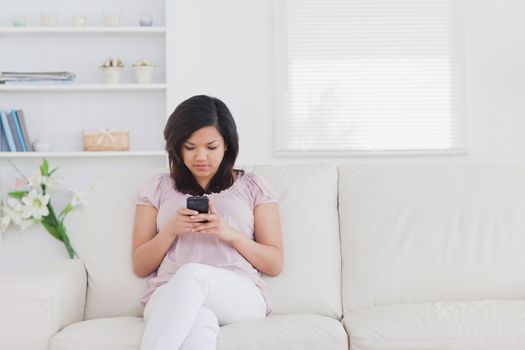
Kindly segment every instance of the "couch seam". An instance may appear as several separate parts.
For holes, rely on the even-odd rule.
[[[336,182],[337,186],[336,187],[336,206],[338,222],[338,227],[339,253],[339,268],[340,288],[339,286],[340,293],[339,295],[341,308],[339,311],[338,319],[341,322],[344,316],[343,293],[343,251],[341,233],[341,226],[340,203],[340,169],[337,165],[336,170],[336,178],[337,176]]]
[[[393,342],[406,341],[410,342],[429,341],[452,340],[490,340],[505,339],[514,338],[518,339],[523,338],[525,339],[525,336],[500,336],[488,337],[459,337],[437,338],[420,338],[416,339],[410,338],[402,339],[404,338],[396,339],[381,339],[381,342]],[[379,339],[375,338],[366,338],[358,336],[355,336],[350,339],[365,340],[373,340],[375,341]]]
[[[89,346],[97,346],[95,347],[104,346],[108,346],[122,348],[136,349],[136,345],[127,345],[111,344],[103,343],[105,344],[89,343],[84,342],[84,344],[86,344]],[[54,337],[51,341],[51,343],[57,344],[68,345],[68,344],[73,345],[78,345],[79,342],[75,341],[67,340],[55,339]]]
[[[299,342],[291,342],[279,343],[265,344],[257,345],[243,346],[243,349],[257,349],[261,347],[262,346],[266,347],[269,346],[284,346],[297,345],[301,345],[305,344],[310,345],[314,344],[325,345],[327,344],[327,342],[319,341],[303,341]],[[334,340],[330,342],[330,346],[331,345],[343,344],[348,345],[348,341],[345,339],[341,339],[340,341]],[[235,345],[233,346],[222,347],[220,348],[227,349],[237,349],[240,347]]]

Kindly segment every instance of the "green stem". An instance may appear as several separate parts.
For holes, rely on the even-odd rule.
[[[50,200],[47,205],[48,211],[49,209],[49,213],[48,215],[52,221],[52,224],[56,227],[58,227],[59,223],[55,212],[54,209],[51,204],[51,200]]]
[[[68,236],[67,231],[63,223],[65,217],[65,213],[61,221],[58,221],[56,214],[52,206],[50,201],[47,206],[50,213],[46,217],[45,221],[42,222],[47,231],[54,237],[59,240],[64,244],[69,256],[71,259],[78,258],[78,255],[74,249],[71,244]]]
[[[59,230],[63,240],[63,242],[68,252],[70,259],[78,258],[78,255],[72,246],[69,240],[65,227],[62,225]]]

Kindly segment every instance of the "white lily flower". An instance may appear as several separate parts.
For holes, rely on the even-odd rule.
[[[41,220],[42,216],[48,216],[49,212],[47,205],[50,199],[49,195],[45,195],[38,193],[33,188],[27,195],[22,198],[22,202],[26,205],[22,208],[24,209],[23,218],[29,218],[31,217],[37,220]]]
[[[54,175],[50,175],[52,176],[43,176],[42,179],[41,183],[46,186],[46,192],[58,188],[62,185],[62,180]]]
[[[2,233],[6,231],[9,226],[11,222],[11,218],[7,215],[5,215],[0,217],[0,233]]]
[[[33,225],[36,222],[33,220],[23,219],[18,225],[20,229],[20,231],[22,231]]]
[[[75,189],[72,190],[73,194],[70,204],[73,207],[77,206],[84,205],[85,201],[83,194],[82,194]]]
[[[55,211],[50,202],[50,190],[61,186],[61,180],[55,176],[55,169],[51,171],[51,176],[42,176],[42,171],[47,172],[49,168],[47,160],[43,159],[39,169],[37,169],[29,179],[24,177],[15,180],[13,187],[19,191],[16,195],[24,194],[21,199],[10,196],[3,199],[0,196],[0,232],[6,231],[12,222],[23,230],[31,225],[35,223],[42,223],[47,231],[57,239],[57,232],[67,238],[67,233],[64,226],[64,220],[67,214],[76,206],[80,205],[83,201],[82,197],[78,192],[73,191],[74,195],[71,201],[60,213],[58,219],[61,221],[50,220],[44,224],[43,219],[47,217],[51,211]],[[63,242],[70,258],[74,258],[78,256],[68,239],[64,239]],[[11,165],[21,174],[20,170],[13,164]],[[27,187],[30,187],[30,191],[25,194]]]
[[[10,210],[8,209],[10,209],[15,213],[22,215],[23,211],[23,207],[22,203],[18,200],[12,197],[8,197],[10,198],[7,198],[7,204],[4,209]]]
[[[23,230],[32,225],[35,221],[28,219],[23,218],[24,211],[23,206],[17,199],[13,198],[7,198],[7,205],[3,205],[2,211],[4,215],[1,220],[2,220],[1,226],[5,226],[5,230],[11,222],[17,225],[22,230]]]
[[[40,188],[40,187],[42,183],[42,177],[40,171],[41,170],[36,170],[33,174],[28,180],[28,185],[34,188]]]

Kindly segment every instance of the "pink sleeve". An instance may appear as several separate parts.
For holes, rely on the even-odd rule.
[[[161,173],[160,175],[156,175],[148,179],[143,185],[139,192],[138,197],[137,204],[152,206],[159,210],[160,203],[161,193],[163,186],[162,186],[165,175]]]
[[[278,202],[277,196],[274,191],[270,183],[264,178],[258,175],[250,173],[251,174],[246,174],[249,185],[250,190],[253,203],[253,208],[260,204],[267,203],[274,203]]]

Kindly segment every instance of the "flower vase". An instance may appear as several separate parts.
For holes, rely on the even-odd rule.
[[[121,67],[104,67],[103,69],[102,67],[103,77],[106,84],[118,84],[120,80],[122,69]]]
[[[135,74],[137,83],[142,84],[147,84],[152,83],[153,79],[154,66],[134,66]]]

